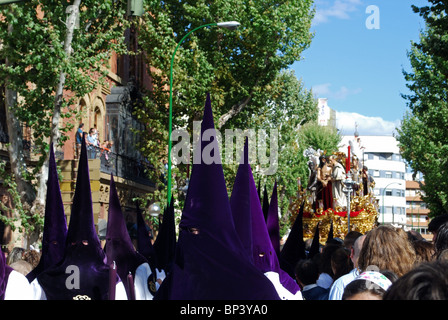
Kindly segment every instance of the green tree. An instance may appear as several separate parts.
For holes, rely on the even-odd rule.
[[[11,171],[3,170],[4,174],[10,175],[12,183],[7,187],[17,189],[9,191],[20,195],[21,208],[29,208],[28,215],[34,218],[34,222],[41,221],[46,190],[45,186],[47,177],[49,144],[62,145],[67,138],[65,134],[73,128],[73,122],[62,122],[63,118],[77,117],[76,105],[79,98],[92,91],[105,77],[111,51],[124,52],[124,32],[128,25],[125,19],[126,1],[108,1],[78,0],[62,2],[51,0],[31,0],[24,3],[0,6],[0,37],[2,44],[0,51],[0,57],[5,63],[0,64],[0,83],[5,89],[5,106],[7,117],[9,140],[9,160]],[[24,157],[24,148],[21,135],[22,124],[29,127],[33,135],[33,151],[41,157],[33,167],[28,167]],[[31,223],[27,233],[35,231],[35,224]]]
[[[403,96],[407,101],[409,111],[404,117],[398,130],[398,139],[402,154],[414,172],[423,172],[425,182],[421,187],[425,194],[423,198],[431,211],[431,215],[435,216],[447,212],[448,208],[448,112],[447,96],[448,54],[448,39],[445,34],[448,27],[447,6],[446,1],[430,0],[430,5],[419,8],[413,6],[413,11],[421,15],[426,23],[426,28],[420,32],[420,43],[412,43],[412,47],[408,55],[412,69],[411,73],[404,71],[404,75],[411,93]]]
[[[190,35],[179,47],[174,61],[173,84],[173,129],[184,128],[191,134],[193,121],[200,121],[207,91],[211,96],[216,128],[220,130],[239,128],[243,130],[251,128],[254,118],[266,118],[272,116],[268,112],[268,105],[274,101],[278,103],[286,98],[282,96],[286,88],[277,88],[281,83],[279,76],[280,71],[301,59],[301,54],[311,43],[312,35],[309,30],[314,12],[311,1],[286,1],[220,0],[211,2],[202,0],[188,1],[158,1],[152,0],[146,2],[146,15],[139,29],[141,48],[145,53],[148,63],[151,67],[152,91],[147,93],[145,108],[141,108],[138,115],[142,122],[147,124],[146,130],[148,138],[142,149],[156,167],[154,178],[158,178],[163,171],[162,159],[167,158],[168,124],[168,78],[172,53],[178,42],[188,32],[192,29],[208,23],[227,21],[237,21],[242,24],[237,30],[231,30],[216,28],[201,28]],[[182,185],[188,165],[180,165],[173,169],[174,184]],[[166,191],[161,187],[160,194],[162,200]]]

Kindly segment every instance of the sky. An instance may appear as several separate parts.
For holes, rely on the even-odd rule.
[[[407,54],[411,47],[411,41],[419,42],[419,33],[424,27],[423,19],[412,11],[411,4],[419,7],[427,5],[427,0],[314,0],[316,12],[311,29],[315,33],[310,47],[302,53],[302,60],[294,63],[290,69],[294,70],[296,77],[302,80],[306,88],[313,90],[316,98],[327,98],[329,107],[336,111],[336,125],[343,135],[353,135],[357,122],[359,135],[392,135],[407,110],[407,102],[401,95],[410,93],[406,86],[403,71],[412,71]],[[371,5],[375,6],[372,11]]]

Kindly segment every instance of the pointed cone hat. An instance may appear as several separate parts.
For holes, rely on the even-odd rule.
[[[154,243],[154,248],[157,259],[157,268],[163,270],[167,273],[171,270],[174,259],[176,244],[176,228],[175,224],[174,203],[174,197],[171,197],[170,203],[169,207],[164,209],[163,219],[156,239]]]
[[[71,300],[79,296],[87,297],[93,300],[107,300],[109,288],[109,267],[105,264],[106,257],[95,229],[93,212],[89,170],[85,137],[82,140],[75,191],[67,233],[66,242],[63,259],[57,264],[41,273],[37,278],[45,293],[48,300]],[[67,269],[79,274],[79,284],[67,286]],[[77,271],[72,271],[74,267]]]
[[[280,264],[283,270],[285,270],[291,277],[295,277],[294,269],[296,265],[299,260],[307,258],[305,248],[305,243],[303,239],[303,220],[304,202],[300,207],[299,212],[287,238],[280,253]]]
[[[46,200],[44,220],[43,234],[41,256],[39,264],[26,276],[30,283],[35,279],[38,274],[62,260],[64,253],[67,234],[67,225],[58,177],[57,168],[54,154],[53,143],[50,147]]]
[[[295,280],[288,275],[285,271],[280,268],[280,264],[278,258],[271,241],[258,196],[254,179],[253,180],[252,170],[249,171],[250,189],[251,212],[252,228],[253,256],[255,266],[264,273],[272,271],[278,274],[281,285],[291,293],[296,294],[300,289]]]
[[[319,235],[319,229],[320,221],[319,221],[316,226],[315,232],[310,249],[309,254],[309,258],[313,258],[316,254],[318,254],[320,250]]]
[[[244,252],[248,259],[253,264],[253,257],[252,250],[253,252],[252,239],[252,226],[250,210],[250,183],[249,174],[250,168],[248,154],[248,140],[246,136],[243,152],[236,175],[230,199],[233,220],[234,222],[236,231],[242,243],[244,250]]]
[[[146,258],[152,270],[154,270],[157,266],[157,258],[155,250],[153,245],[145,222],[143,216],[142,211],[140,207],[138,200],[136,203],[137,231],[137,251]]]
[[[279,299],[274,287],[270,281],[250,263],[244,253],[243,247],[236,232],[234,225],[222,167],[214,127],[210,96],[207,95],[199,142],[196,146],[191,176],[181,220],[174,264],[171,272],[164,281],[158,291],[155,299],[194,300],[253,300],[262,299],[275,300]]]
[[[270,239],[274,249],[278,258],[280,254],[280,239],[279,220],[278,205],[277,182],[275,182],[269,205],[267,216],[267,227]]]
[[[131,274],[135,279],[135,273],[137,268],[144,263],[148,262],[140,253],[136,252],[126,226],[114,180],[111,174],[110,182],[109,203],[107,229],[105,250],[107,258],[107,264],[110,265],[114,262],[116,263],[117,273],[122,280],[129,299],[131,296],[131,291],[130,284],[126,280],[128,275]]]
[[[334,233],[333,228],[333,221],[331,221],[330,229],[328,234],[327,241],[327,242],[333,239],[334,238],[333,231]]]
[[[262,211],[265,219],[266,222],[267,220],[269,208],[270,203],[269,205],[268,193],[265,184],[264,188],[263,193]]]

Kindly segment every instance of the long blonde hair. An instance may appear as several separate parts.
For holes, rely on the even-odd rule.
[[[361,272],[365,271],[373,267],[379,270],[389,270],[393,272],[399,277],[403,275],[412,269],[416,262],[416,255],[415,251],[407,237],[407,235],[404,230],[387,225],[382,225],[373,229],[367,233],[360,254],[358,262],[358,266]]]

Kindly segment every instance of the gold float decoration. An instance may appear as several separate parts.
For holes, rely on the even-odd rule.
[[[297,196],[291,199],[289,207],[290,220],[291,226],[297,218],[301,205],[304,204],[303,221],[303,234],[304,240],[313,238],[317,224],[320,222],[319,229],[319,240],[323,245],[326,241],[331,227],[331,222],[333,222],[333,237],[344,239],[346,234],[348,233],[347,212],[340,207],[324,209],[319,205],[315,211],[313,208],[312,196],[310,192],[302,187],[299,178],[298,183],[298,189]],[[351,210],[350,217],[350,231],[357,231],[364,234],[373,228],[377,224],[379,215],[378,210],[378,201],[370,191],[367,195],[363,195],[363,187],[361,185],[359,190],[355,192],[351,198],[350,205]],[[374,182],[370,186],[373,190]]]

